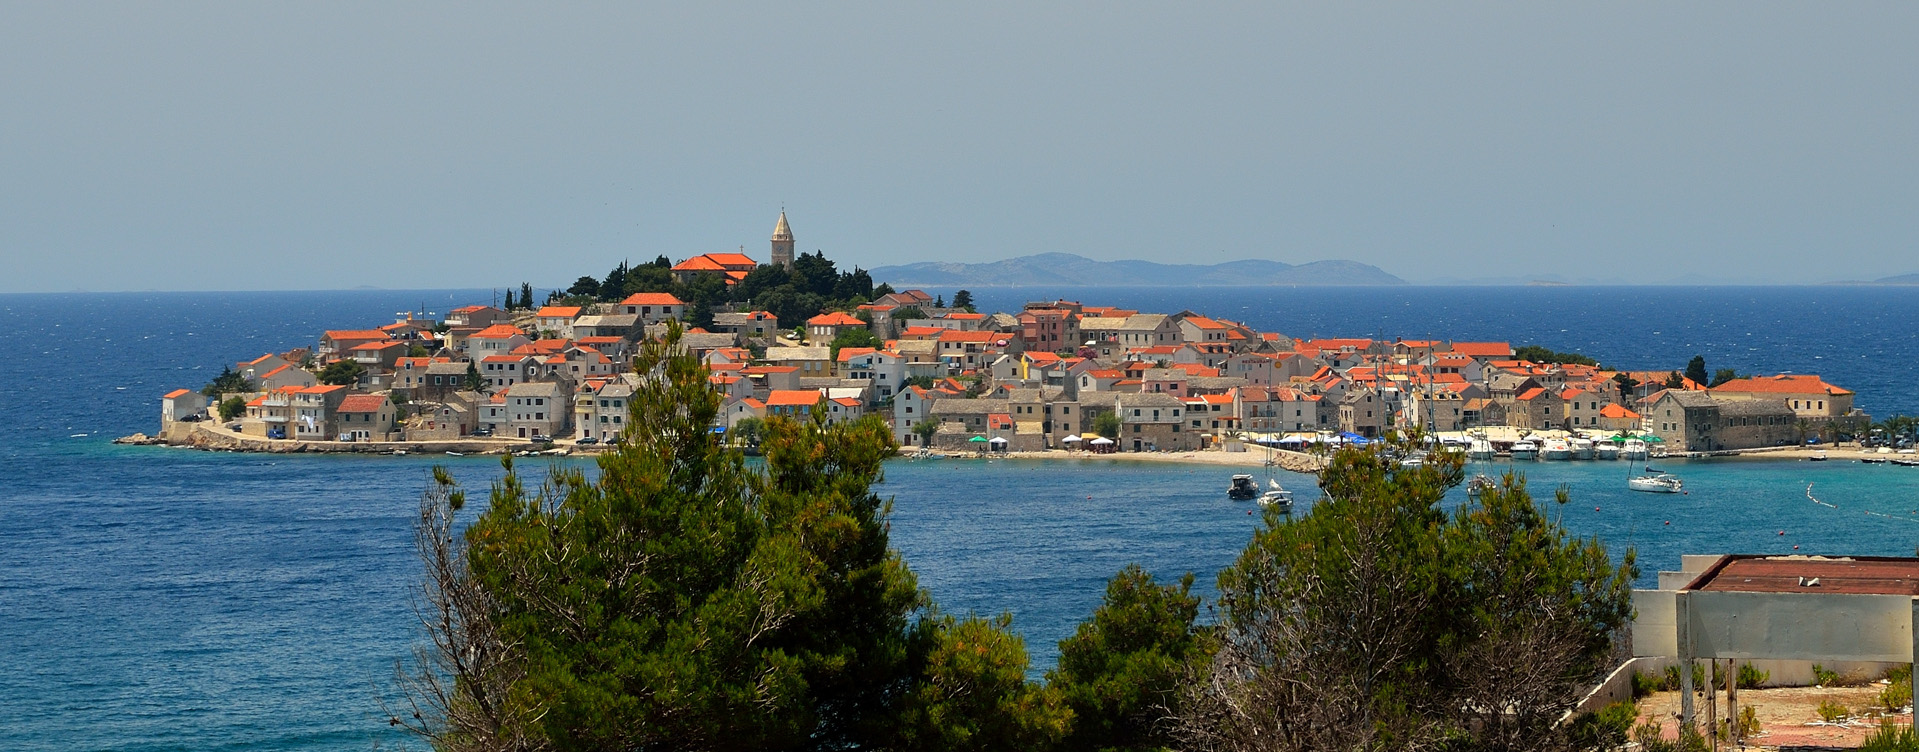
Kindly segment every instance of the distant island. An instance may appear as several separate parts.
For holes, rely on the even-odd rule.
[[[1912,273],[1881,278],[1875,281],[1876,284],[1895,285],[1919,285],[1919,273]]]
[[[1068,253],[1048,253],[988,262],[971,263],[927,262],[871,269],[874,279],[885,279],[897,286],[952,287],[1083,286],[1337,286],[1404,285],[1408,282],[1374,266],[1347,260],[1325,260],[1296,265],[1270,260],[1248,259],[1209,265],[1160,263],[1137,260],[1099,261]]]

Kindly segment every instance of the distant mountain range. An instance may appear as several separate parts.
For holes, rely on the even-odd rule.
[[[1908,274],[1886,277],[1875,280],[1875,284],[1902,285],[1919,285],[1919,273]]]
[[[1342,260],[1328,260],[1296,265],[1267,260],[1250,259],[1210,265],[1168,264],[1136,260],[1099,261],[1068,253],[1047,253],[989,262],[973,263],[926,262],[870,269],[872,279],[898,287],[915,286],[935,287],[1112,286],[1313,286],[1403,285],[1407,282],[1372,265]]]

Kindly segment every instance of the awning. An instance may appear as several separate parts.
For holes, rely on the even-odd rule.
[[[1075,443],[1080,442],[1084,439],[1077,435],[1069,435],[1059,440],[1063,443]]]
[[[1089,444],[1098,445],[1110,445],[1114,443],[1113,441],[1104,437],[1099,437],[1092,440]]]
[[[997,445],[1005,444],[1009,443],[1008,440],[1003,437],[993,437],[989,442],[989,443]]]
[[[970,442],[986,442],[987,438],[983,436],[974,436],[969,439]]]

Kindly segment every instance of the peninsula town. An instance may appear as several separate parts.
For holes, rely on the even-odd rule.
[[[1848,390],[1808,374],[1706,376],[1702,361],[1669,370],[1617,371],[1580,356],[1502,342],[1298,338],[1191,311],[1151,312],[1065,300],[1032,302],[1013,312],[978,312],[963,289],[951,299],[873,284],[863,271],[840,273],[821,254],[795,256],[793,235],[783,212],[771,239],[770,264],[737,252],[618,269],[603,282],[591,277],[535,306],[529,288],[503,305],[469,304],[438,318],[406,314],[385,325],[324,331],[313,346],[237,362],[205,389],[180,388],[163,395],[160,435],[135,441],[262,451],[575,451],[615,444],[627,427],[627,402],[639,377],[628,368],[639,342],[682,325],[680,345],[703,362],[726,403],[719,431],[751,444],[759,421],[775,415],[841,422],[879,415],[905,451],[1102,452],[1244,451],[1244,445],[1364,440],[1412,427],[1439,435],[1470,432],[1506,445],[1532,434],[1656,436],[1667,452],[1722,452],[1832,440],[1870,425]]]

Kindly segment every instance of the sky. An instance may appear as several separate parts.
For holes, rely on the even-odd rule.
[[[1044,3],[1022,2],[918,3],[4,3],[0,16],[0,291],[228,290],[560,286],[619,262],[744,249],[764,261],[776,215],[786,209],[800,248],[865,268],[922,261],[987,261],[1048,251],[1195,264],[1255,257],[1294,263],[1340,258],[1373,264],[1412,282],[1554,279],[1579,282],[1781,284],[1870,279],[1919,270],[1919,3]]]

